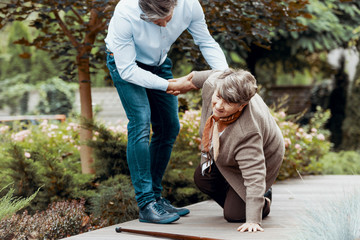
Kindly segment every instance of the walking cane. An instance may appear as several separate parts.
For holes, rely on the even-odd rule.
[[[187,235],[176,234],[159,232],[149,231],[138,230],[122,228],[123,227],[116,227],[115,230],[117,233],[126,232],[132,233],[145,235],[159,237],[163,238],[167,238],[181,240],[221,240],[212,238],[202,237]]]

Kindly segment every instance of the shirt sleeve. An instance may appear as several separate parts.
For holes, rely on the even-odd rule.
[[[168,81],[148,71],[142,69],[135,63],[136,55],[135,44],[133,40],[131,23],[123,17],[114,16],[114,21],[110,21],[113,26],[109,26],[109,37],[107,37],[108,41],[106,43],[108,48],[114,55],[115,63],[120,76],[124,80],[129,82],[146,88],[159,90],[166,91],[168,87]]]
[[[266,168],[265,159],[262,146],[263,146],[262,139],[261,135],[256,132],[252,133],[249,133],[244,139],[240,145],[236,150],[236,160],[242,173],[246,190],[246,222],[258,223],[260,224],[262,220],[262,210],[265,202],[264,197],[266,185]]]
[[[194,0],[192,11],[192,20],[187,30],[192,36],[196,45],[198,45],[205,59],[212,69],[220,70],[224,70],[228,68],[228,65],[224,54],[218,43],[216,42],[210,34],[206,24],[205,17],[201,6],[198,0]]]

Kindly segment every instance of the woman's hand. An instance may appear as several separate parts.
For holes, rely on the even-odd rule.
[[[244,223],[244,224],[240,226],[237,230],[238,231],[243,232],[247,231],[250,232],[255,232],[259,231],[263,232],[264,230],[265,229],[261,228],[259,224],[255,223]]]

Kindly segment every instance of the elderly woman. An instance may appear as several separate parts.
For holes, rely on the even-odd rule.
[[[252,74],[246,71],[229,69],[223,72],[213,71],[193,72],[188,77],[196,88],[202,88],[202,111],[200,131],[202,138],[202,153],[201,162],[194,174],[194,180],[199,189],[217,202],[224,210],[224,218],[230,222],[245,222],[237,230],[242,232],[247,231],[252,232],[263,231],[261,225],[262,219],[270,213],[271,193],[271,187],[277,177],[284,155],[284,144],[281,132],[267,106],[257,92],[256,80]]]

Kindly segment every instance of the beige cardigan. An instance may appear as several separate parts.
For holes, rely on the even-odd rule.
[[[279,170],[282,163],[285,149],[282,133],[261,97],[257,93],[244,109],[242,114],[238,120],[228,126],[224,131],[220,137],[220,144],[219,155],[216,164],[218,168],[227,181],[231,186],[246,203],[246,222],[262,223],[262,211],[264,203],[264,195],[266,190],[270,188],[276,179]],[[212,113],[211,99],[214,91],[214,81],[221,81],[217,79],[221,72],[213,71],[203,71],[201,72],[195,72],[192,81],[195,86],[202,89],[202,110],[200,130],[200,136],[202,136],[203,129],[208,118]],[[207,160],[203,157],[201,160],[201,164]]]

